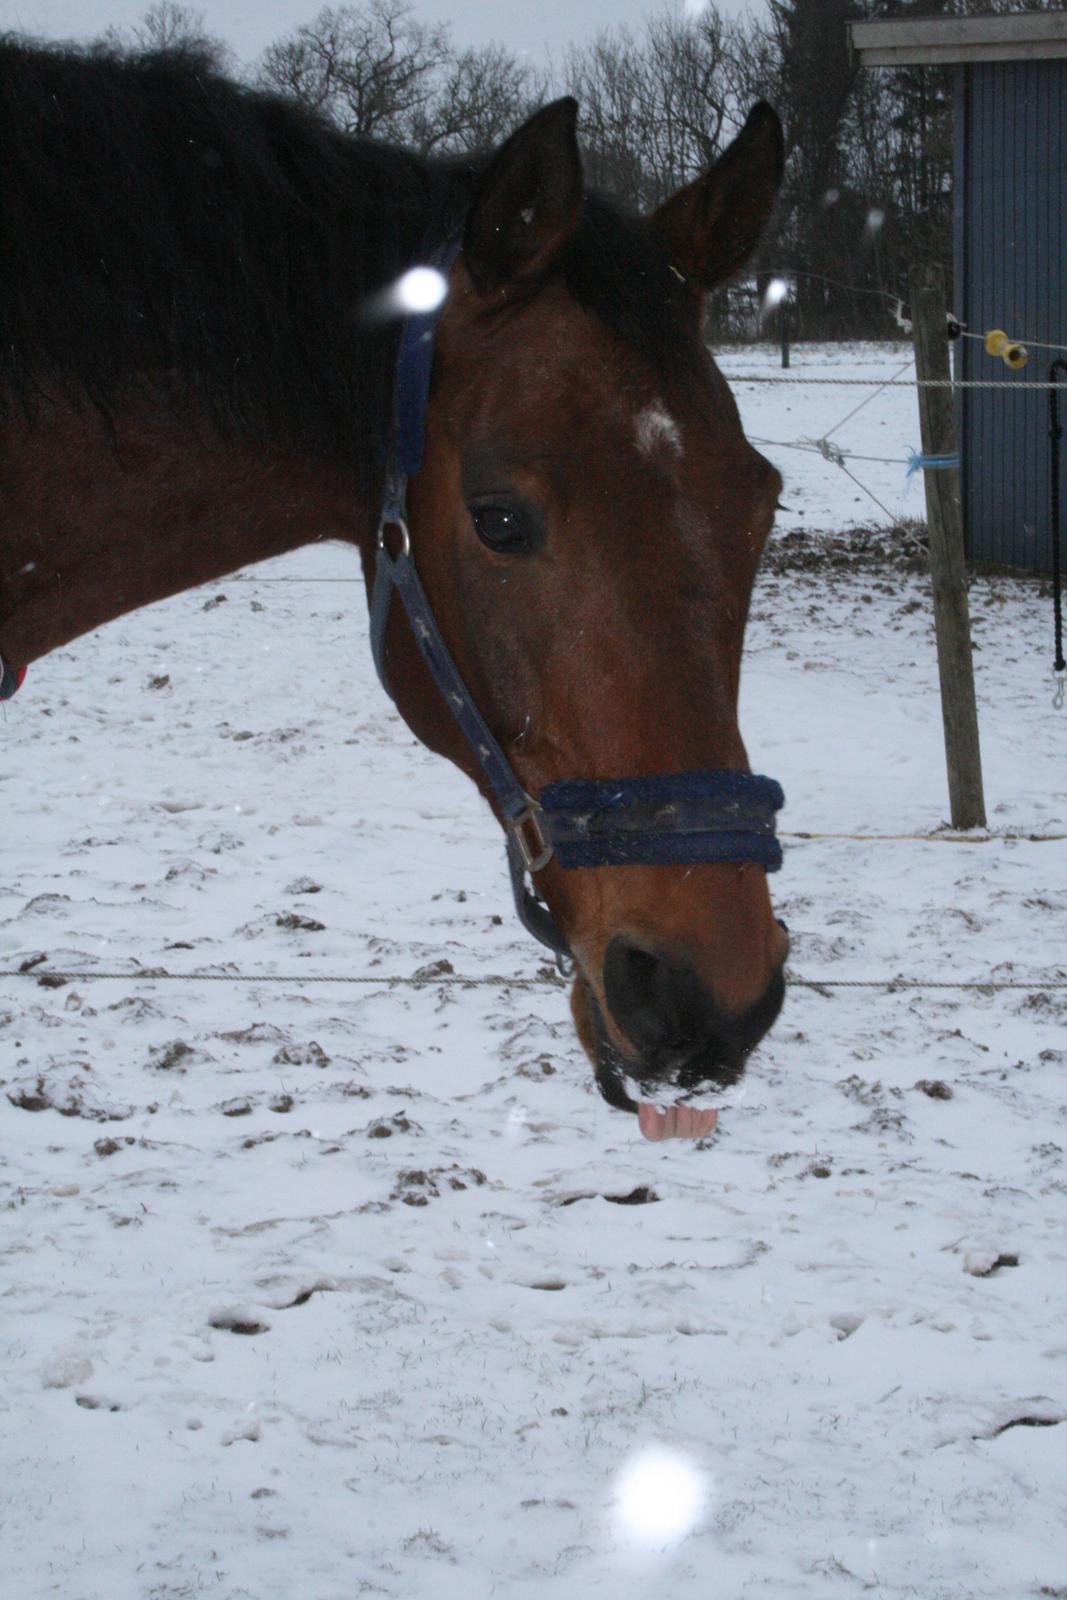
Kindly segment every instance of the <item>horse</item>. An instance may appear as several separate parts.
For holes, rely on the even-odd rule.
[[[572,98],[547,104],[490,154],[435,160],[342,133],[300,105],[229,81],[196,52],[81,51],[12,39],[0,43],[0,139],[3,151],[0,274],[0,690],[8,698],[37,659],[133,609],[314,541],[343,540],[361,551],[381,676],[414,735],[471,776],[505,828],[519,915],[569,965],[573,1019],[602,1095],[654,1139],[708,1134],[718,1112],[692,1102],[734,1084],[782,1006],[788,934],[774,916],[766,876],[780,861],[773,827],[779,786],[750,772],[736,716],[741,656],[750,592],[781,488],[778,473],[745,439],[732,395],[702,341],[703,298],[751,257],[775,203],[784,161],[779,119],[761,102],[711,169],[642,218],[585,187]],[[440,287],[438,307],[404,302],[412,268]]]

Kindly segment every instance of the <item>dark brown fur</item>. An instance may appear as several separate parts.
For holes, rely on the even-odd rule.
[[[103,84],[135,135],[147,73],[165,84],[173,120],[154,128],[162,163],[186,116],[246,210],[206,264],[196,253],[193,200],[153,196],[180,254],[159,267],[172,289],[130,266],[130,252],[151,247],[123,217],[111,275],[78,253],[92,229],[84,218],[64,237],[61,207],[51,248],[70,257],[67,353],[27,260],[10,283],[0,456],[0,651],[20,666],[139,606],[314,540],[340,539],[359,545],[371,580],[394,332],[362,325],[353,299],[420,257],[416,241],[464,205],[467,229],[438,332],[424,467],[409,488],[414,556],[443,632],[484,715],[531,794],[554,779],[748,766],[735,712],[748,598],[778,490],[778,476],[744,440],[733,399],[700,342],[701,295],[750,252],[774,198],[782,151],[776,118],[760,108],[719,166],[645,223],[583,197],[571,101],[536,116],[490,163],[431,170],[400,154],[346,144],[302,114],[210,79],[189,62],[98,64],[0,51],[0,111],[66,84],[73,126]],[[564,872],[551,862],[538,879],[580,967],[573,1000],[577,1030],[596,1062],[609,1050],[639,1076],[647,1066],[607,1005],[603,971],[608,944],[621,937],[697,986],[725,1044],[710,1079],[736,1067],[778,1010],[785,939],[772,915],[764,871],[752,866],[632,867]],[[398,708],[421,739],[482,781],[395,608],[386,644]],[[498,555],[479,541],[469,508],[499,495],[523,504],[545,535],[537,553]],[[651,411],[669,416],[678,438],[638,442],[638,419]],[[292,299],[270,305],[287,276],[316,296],[315,318]],[[78,152],[59,141],[66,158],[107,164],[119,147]],[[45,279],[59,295],[63,262],[49,259]],[[145,334],[132,333],[130,298],[145,310]],[[392,170],[397,214],[380,214]],[[700,1075],[697,1037],[685,1068]],[[33,183],[48,183],[37,153]]]

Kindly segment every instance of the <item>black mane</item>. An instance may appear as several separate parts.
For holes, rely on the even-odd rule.
[[[460,225],[482,162],[427,162],[403,150],[347,137],[294,103],[228,82],[195,54],[174,52],[137,56],[35,46],[0,40],[0,385],[30,407],[40,390],[85,393],[106,409],[126,385],[147,375],[179,398],[195,396],[223,429],[270,439],[331,458],[358,460],[382,434],[390,404],[395,327],[371,327],[362,312],[371,295]],[[576,298],[661,367],[677,363],[678,287],[647,231],[603,200],[591,199],[563,266]]]

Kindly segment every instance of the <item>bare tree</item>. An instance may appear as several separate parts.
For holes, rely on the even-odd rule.
[[[448,29],[421,24],[404,0],[367,0],[362,6],[325,7],[314,19],[268,49],[260,70],[261,81],[298,99],[329,116],[344,131],[362,136],[375,135],[407,143],[415,127],[421,126],[434,95],[436,75],[445,68],[452,54]]]
[[[568,91],[577,98],[580,109],[579,131],[585,147],[587,167],[592,184],[618,194],[640,210],[653,202],[653,181],[650,174],[653,118],[646,66],[636,39],[628,29],[622,27],[599,33],[589,45],[571,48],[565,60],[565,81]]]
[[[111,26],[101,37],[100,43],[104,48],[147,53],[179,50],[198,55],[220,69],[233,67],[232,53],[226,43],[208,32],[205,13],[174,0],[156,0],[144,12],[140,20],[126,31]]]
[[[581,131],[594,181],[618,193],[645,210],[708,167],[719,151],[725,123],[735,120],[731,93],[732,29],[714,4],[707,5],[696,19],[686,19],[670,9],[653,13],[638,36],[625,27],[602,31],[589,45],[573,47],[565,58],[564,81],[581,106]]]
[[[459,51],[436,73],[433,95],[413,121],[411,142],[424,154],[489,150],[500,142],[548,97],[548,82],[497,43]]]
[[[644,46],[655,103],[655,180],[665,195],[709,167],[719,152],[730,100],[730,89],[726,68],[729,52],[730,29],[715,5],[706,5],[695,20],[687,20],[668,10],[653,15],[647,23]]]

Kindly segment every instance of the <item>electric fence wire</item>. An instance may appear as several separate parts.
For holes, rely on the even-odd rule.
[[[879,383],[876,378],[794,376],[796,375],[722,373],[727,382],[741,384],[799,385],[839,387],[918,388],[960,390],[977,390],[984,389],[1012,392],[1062,390],[1067,389],[1067,380],[1055,383],[1044,381],[1001,379],[890,379]]]
[[[24,966],[18,969],[0,970],[0,979],[29,978],[46,987],[59,988],[71,982],[116,981],[127,983],[183,982],[190,983],[224,983],[234,986],[337,984],[370,989],[461,989],[492,988],[504,990],[564,986],[562,978],[544,968],[535,975],[467,974],[383,974],[379,975],[302,973],[296,974],[193,971],[180,973],[154,967],[126,972],[93,969],[64,971]],[[808,978],[786,970],[785,981],[791,987],[822,991],[841,989],[883,990],[887,993],[905,990],[960,990],[981,992],[1018,991],[1029,993],[1067,989],[1067,979],[1060,974],[1023,980],[988,977],[968,980],[942,980],[899,976],[857,979]]]
[[[792,443],[779,442],[751,437],[752,442],[774,448],[805,450],[820,454],[824,459],[840,468],[845,474],[879,509],[895,525],[900,519],[846,464],[846,460],[864,460],[881,464],[907,466],[905,461],[892,458],[865,456],[847,451],[842,447],[831,442],[831,436],[836,433],[897,380],[913,365],[914,358],[910,357],[888,379],[881,382],[872,379],[872,392],[856,405],[840,420],[815,440],[806,439]]]
[[[880,298],[893,308],[894,319],[902,326],[907,318],[908,305],[904,297],[884,289],[847,284],[822,274],[796,268],[780,268],[771,270],[770,277],[782,281],[802,277],[809,281],[825,283],[852,295],[860,295]],[[1015,342],[1028,348],[1050,350],[1067,354],[1067,345],[1037,340],[1024,335],[1016,337]],[[952,321],[957,331],[954,336],[985,342],[987,335],[970,331],[953,316]]]
[[[1013,342],[1030,349],[1041,349],[1067,353],[1067,345],[1043,342],[1024,336],[1014,338]],[[972,332],[961,327],[959,337],[976,340],[984,344],[987,334]]]

